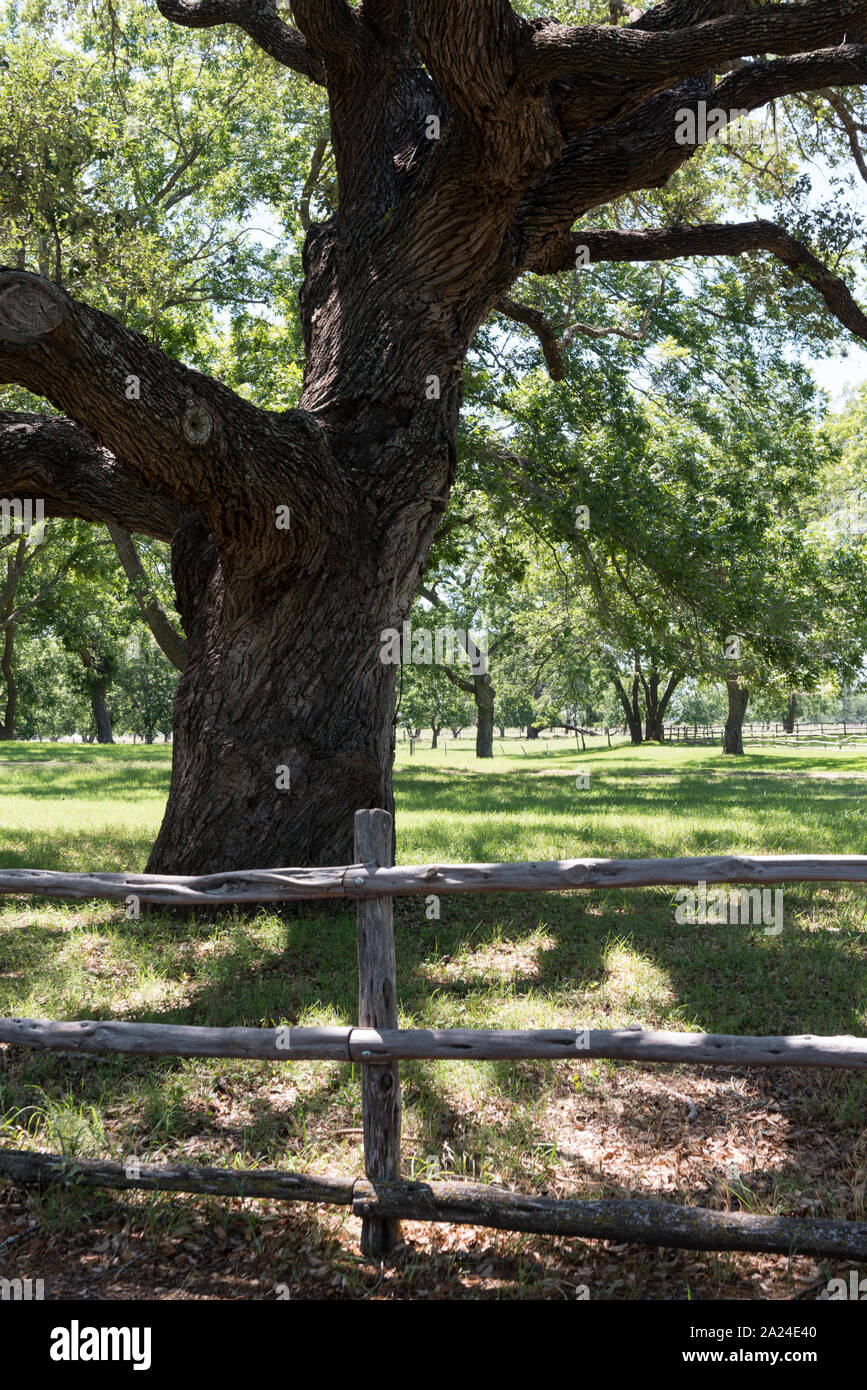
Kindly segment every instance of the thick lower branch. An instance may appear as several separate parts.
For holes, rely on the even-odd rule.
[[[185,514],[185,509],[165,498],[148,492],[126,471],[108,451],[96,445],[86,432],[64,418],[0,411],[0,492],[4,497],[43,501],[45,515],[122,525],[126,530],[169,541]]]
[[[145,339],[108,316],[72,299],[43,277],[23,272],[0,272],[0,380],[14,382],[44,396],[73,419],[97,443],[110,450],[143,489],[200,511],[219,542],[221,557],[234,571],[249,569],[251,552],[271,551],[273,570],[290,561],[315,556],[320,537],[316,526],[331,515],[337,498],[346,502],[341,475],[333,461],[324,430],[307,411],[263,412],[217,381],[172,360]],[[306,526],[291,528],[291,515],[303,510]]]
[[[0,272],[0,380],[15,383],[45,397],[123,461],[125,469],[137,476],[142,485],[188,505],[204,504],[217,493],[224,504],[236,493],[250,494],[234,462],[237,435],[255,440],[262,432],[263,413],[223,385],[172,360],[141,336],[102,313],[72,299],[45,278],[25,272]]]

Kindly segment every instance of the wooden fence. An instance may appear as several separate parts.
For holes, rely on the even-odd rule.
[[[845,721],[837,724],[796,724],[792,733],[787,733],[781,723],[769,723],[765,725],[744,724],[742,728],[743,744],[757,744],[761,746],[797,746],[829,748],[859,747],[867,745],[867,725]],[[724,725],[680,724],[668,724],[663,727],[663,742],[722,744],[724,733]]]
[[[185,907],[338,898],[356,901],[359,978],[358,1026],[297,1028],[197,1027],[124,1022],[0,1019],[0,1043],[67,1052],[256,1058],[274,1061],[319,1060],[361,1065],[365,1178],[322,1177],[290,1172],[75,1160],[27,1151],[0,1150],[0,1174],[20,1182],[74,1181],[96,1187],[187,1192],[344,1205],[362,1220],[361,1244],[365,1253],[380,1259],[399,1242],[401,1220],[461,1223],[509,1230],[687,1248],[836,1256],[852,1260],[867,1260],[867,1223],[823,1218],[774,1217],[633,1199],[577,1200],[552,1198],[456,1181],[403,1181],[400,1172],[400,1061],[407,1059],[595,1059],[724,1066],[803,1066],[867,1070],[867,1038],[812,1036],[762,1037],[645,1031],[639,1028],[604,1030],[403,1030],[398,1027],[392,900],[395,896],[616,888],[699,883],[867,882],[867,856],[782,856],[570,861],[409,867],[390,864],[392,818],[382,810],[355,814],[355,865],[223,873],[201,877],[161,877],[138,874],[71,874],[32,870],[0,870],[0,892],[81,900],[138,897],[141,902]]]

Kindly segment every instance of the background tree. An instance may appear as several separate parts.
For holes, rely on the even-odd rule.
[[[146,743],[151,744],[158,733],[170,735],[172,703],[177,683],[177,671],[159,647],[149,631],[139,629],[132,632],[125,645],[115,673],[114,719],[117,726],[142,738]]]
[[[432,735],[431,748],[437,748],[440,733],[446,728],[452,730],[464,728],[472,722],[474,711],[473,700],[457,686],[445,678],[442,668],[432,665],[408,665],[403,667],[399,712],[400,723],[414,735],[423,729],[430,729]],[[421,623],[421,612],[416,618]]]

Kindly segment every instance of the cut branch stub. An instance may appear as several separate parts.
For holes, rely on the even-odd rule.
[[[49,282],[33,275],[14,271],[0,273],[0,339],[25,344],[33,344],[54,331],[63,320],[67,309],[64,294]]]
[[[202,403],[192,400],[187,404],[182,423],[184,435],[189,442],[195,445],[203,445],[208,442],[213,432],[213,419],[210,413]]]

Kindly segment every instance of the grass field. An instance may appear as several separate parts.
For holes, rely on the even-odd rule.
[[[867,1202],[866,1080],[850,1073],[696,1069],[592,1062],[403,1064],[406,1174],[475,1178],[558,1195],[639,1195],[760,1212],[865,1218]],[[864,1034],[867,1027],[867,895],[861,886],[791,885],[784,892],[784,931],[675,924],[671,889],[441,899],[439,920],[427,920],[423,898],[395,903],[401,1027],[645,1027],[751,1033],[803,1032]],[[46,1278],[47,1296],[71,1296],[97,1278],[104,1297],[269,1297],[285,1281],[297,1296],[572,1298],[582,1282],[594,1298],[813,1297],[840,1268],[810,1259],[666,1252],[445,1227],[409,1225],[402,1256],[383,1275],[359,1258],[355,1219],[333,1210],[162,1196],[85,1196],[73,1186],[24,1191],[0,1186],[0,1232],[23,1233],[2,1273]],[[714,748],[616,746],[582,752],[564,738],[539,746],[495,741],[496,758],[477,764],[469,739],[434,750],[397,745],[398,859],[405,863],[724,853],[860,853],[864,848],[867,753],[770,748],[733,761]],[[51,905],[17,897],[0,904],[0,1014],[255,1026],[353,1022],[357,1008],[353,919],[284,918],[271,910],[198,925],[162,916],[127,921],[119,904]],[[0,1145],[78,1155],[358,1173],[361,1165],[358,1075],[336,1064],[100,1058],[0,1048]],[[141,870],[159,822],[168,786],[170,748],[5,744],[0,752],[0,865],[75,870]]]

